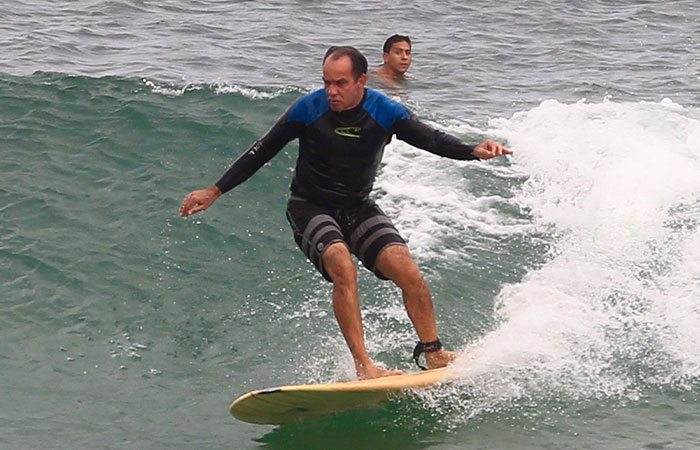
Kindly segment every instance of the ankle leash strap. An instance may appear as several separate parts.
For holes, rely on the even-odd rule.
[[[425,343],[420,341],[418,342],[413,351],[413,359],[418,367],[423,370],[427,370],[427,367],[422,366],[419,362],[419,358],[422,353],[431,353],[442,349],[442,345],[439,339],[437,339],[434,341]]]

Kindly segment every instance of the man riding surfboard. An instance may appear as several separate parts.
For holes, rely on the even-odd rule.
[[[184,217],[209,208],[218,197],[245,181],[293,139],[299,139],[299,154],[291,184],[286,213],[297,244],[326,280],[333,283],[333,305],[336,318],[353,357],[358,377],[362,379],[374,378],[402,373],[380,368],[372,360],[366,350],[358,296],[357,271],[352,258],[353,253],[379,278],[393,281],[402,291],[405,307],[420,339],[413,354],[425,353],[428,368],[445,367],[456,355],[443,349],[437,333],[433,304],[428,287],[404,240],[389,219],[370,197],[384,149],[394,135],[413,146],[447,158],[462,160],[487,159],[512,153],[503,146],[490,140],[475,146],[467,145],[455,137],[434,129],[419,121],[407,108],[376,91],[367,88],[367,59],[354,47],[330,47],[323,60],[323,89],[310,93],[295,102],[264,136],[243,153],[213,186],[186,195],[179,212]]]

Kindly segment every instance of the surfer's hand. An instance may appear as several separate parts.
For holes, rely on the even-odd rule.
[[[207,189],[197,190],[192,192],[186,196],[181,205],[180,210],[180,214],[182,217],[186,217],[198,212],[205,210],[210,207],[213,202],[222,194],[221,190],[215,185],[213,185]]]
[[[474,156],[484,160],[489,159],[500,156],[513,154],[512,152],[502,145],[496,142],[488,140],[476,146],[473,151]]]

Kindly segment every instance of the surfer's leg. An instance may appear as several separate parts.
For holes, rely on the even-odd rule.
[[[401,371],[390,371],[379,368],[373,363],[368,354],[365,346],[363,328],[358,296],[357,277],[357,271],[348,248],[343,242],[337,242],[330,245],[323,253],[323,266],[333,282],[333,304],[335,315],[341,330],[353,357],[358,377],[362,379],[376,378],[384,376],[401,374]]]
[[[405,307],[421,342],[432,342],[438,339],[433,303],[429,289],[417,265],[413,259],[407,247],[403,245],[391,245],[382,250],[377,259],[377,269],[387,278],[391,280],[402,290]],[[455,359],[456,355],[452,352],[441,350],[426,354],[426,360],[429,368],[444,367]]]

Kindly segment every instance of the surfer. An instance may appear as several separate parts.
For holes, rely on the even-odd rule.
[[[468,145],[456,138],[423,124],[405,107],[380,93],[365,87],[367,79],[367,59],[354,47],[330,47],[323,60],[323,76],[324,88],[306,95],[292,104],[267,133],[238,158],[217,182],[208,188],[194,191],[186,196],[180,208],[183,217],[208,209],[218,197],[245,181],[281,150],[291,140],[299,138],[299,153],[290,188],[291,193],[287,205],[287,216],[297,244],[326,280],[333,283],[333,308],[342,333],[352,354],[358,378],[365,379],[402,373],[383,369],[375,365],[366,350],[358,296],[357,271],[352,258],[353,253],[380,279],[391,280],[401,289],[406,309],[419,337],[413,357],[424,353],[428,368],[444,367],[455,358],[455,353],[443,350],[437,332],[432,299],[428,287],[405,242],[390,220],[369,197],[384,149],[394,135],[412,145],[438,155],[459,160],[487,159],[512,153],[494,141],[487,141],[475,146]]]
[[[373,74],[382,82],[393,87],[398,87],[398,83],[405,81],[406,77],[405,75],[409,68],[412,60],[412,55],[411,51],[412,47],[410,37],[397,34],[394,34],[387,39],[383,46],[383,65],[373,70]]]

